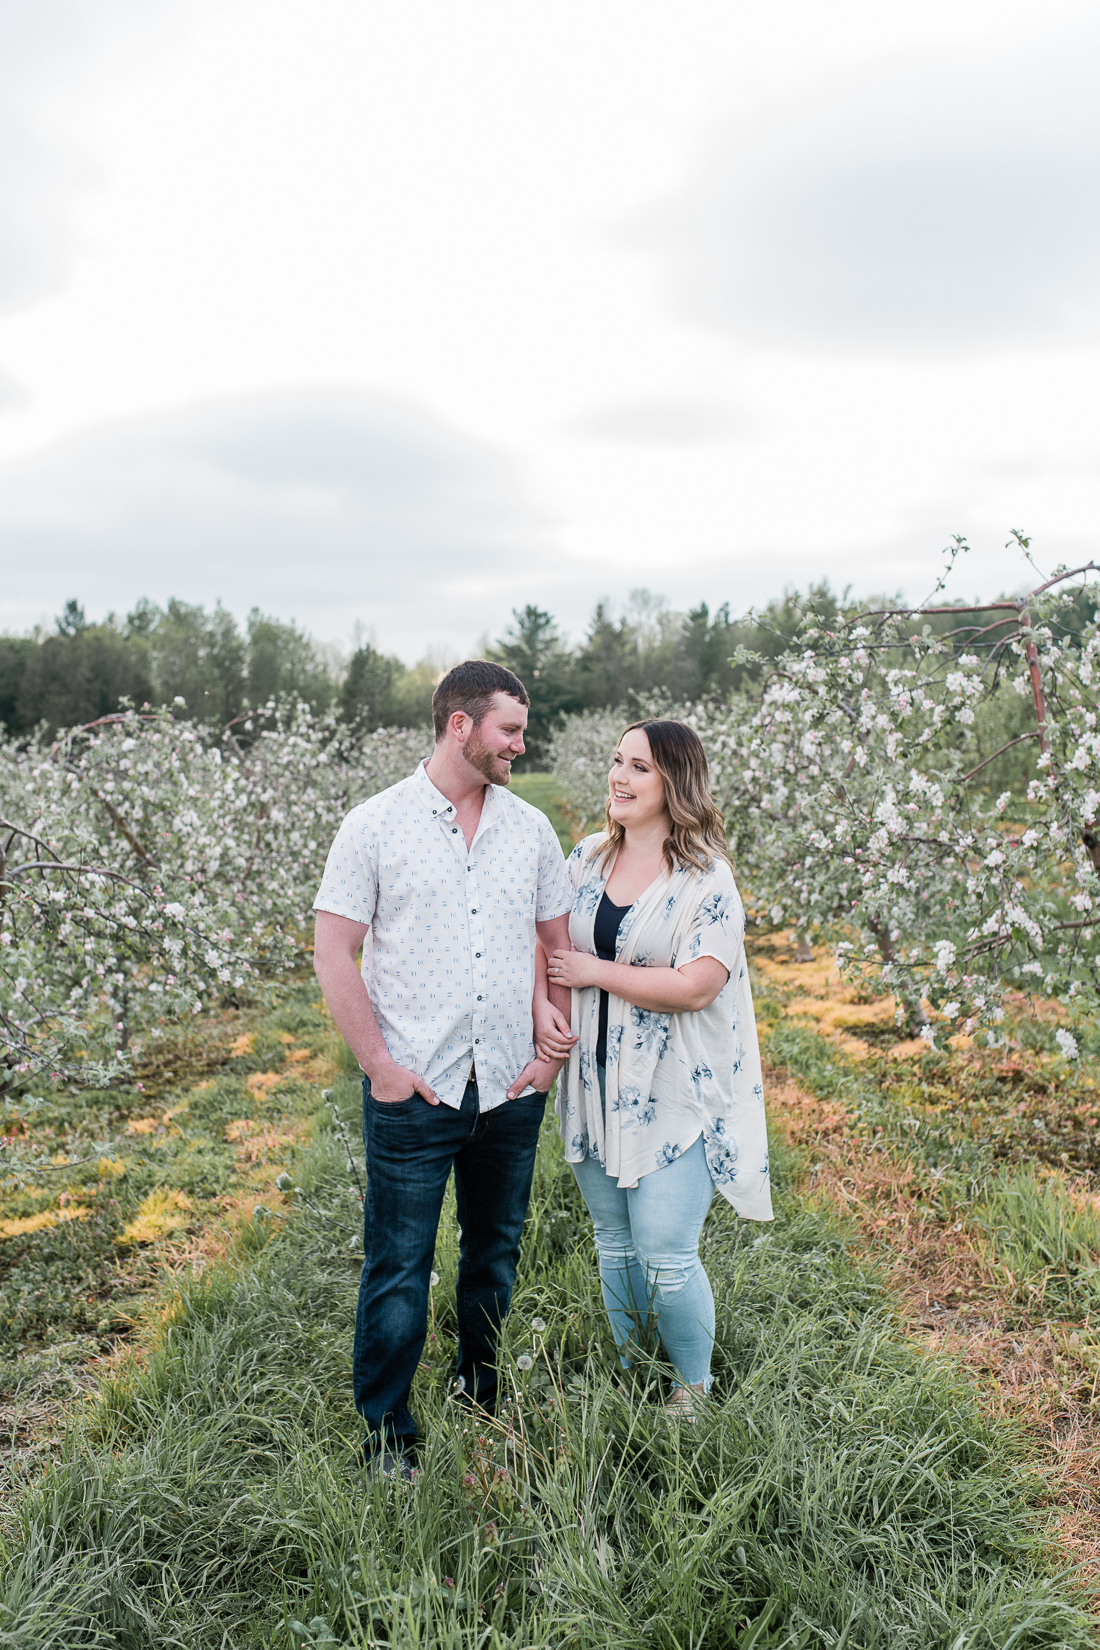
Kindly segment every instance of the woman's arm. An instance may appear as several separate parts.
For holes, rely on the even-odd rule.
[[[714,957],[703,957],[677,968],[656,968],[602,961],[586,952],[555,950],[548,961],[549,981],[576,988],[594,986],[617,996],[637,1007],[651,1011],[675,1013],[702,1009],[714,1001],[729,979],[728,970]]]

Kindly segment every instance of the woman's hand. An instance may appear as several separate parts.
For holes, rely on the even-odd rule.
[[[548,960],[548,976],[551,983],[571,988],[582,988],[596,984],[598,972],[601,966],[599,959],[589,953],[575,950],[555,950]]]
[[[571,1032],[569,1021],[546,997],[536,998],[533,1004],[534,1042],[536,1052],[541,1060],[564,1060],[568,1057],[577,1039]]]

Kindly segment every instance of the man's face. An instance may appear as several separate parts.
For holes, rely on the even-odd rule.
[[[525,753],[523,734],[528,718],[528,710],[515,699],[503,693],[496,693],[490,707],[478,725],[472,729],[463,747],[465,759],[489,783],[506,786],[510,781],[512,759]]]

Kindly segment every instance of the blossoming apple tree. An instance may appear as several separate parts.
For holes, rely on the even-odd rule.
[[[218,737],[169,713],[128,710],[63,734],[53,744],[0,742],[0,1090],[39,1074],[104,1085],[125,1073],[147,1037],[159,1036],[163,1024],[231,995],[256,995],[264,981],[296,961],[306,941],[308,913],[331,837],[350,806],[408,773],[431,744],[424,730],[381,730],[364,738],[300,705],[267,707],[253,722],[239,719]]]
[[[844,963],[874,988],[898,996],[900,1017],[925,1022],[922,1001],[933,1005],[952,1030],[996,1025],[1005,987],[1040,990],[1070,1003],[1100,994],[1100,732],[1097,728],[1100,628],[1095,611],[1082,617],[1081,580],[1097,567],[1058,570],[1023,597],[980,605],[845,611],[827,627],[809,612],[784,656],[765,665],[754,689],[727,704],[680,707],[708,749],[713,788],[726,813],[735,862],[756,919],[792,925],[805,945],[811,936],[836,946]],[[556,747],[557,769],[578,813],[595,816],[600,736],[612,747],[622,722],[592,716],[563,730]],[[1005,716],[1012,737],[992,752],[977,737],[1013,699],[1029,721]],[[988,782],[1010,750],[1015,752],[1013,781],[998,791]]]

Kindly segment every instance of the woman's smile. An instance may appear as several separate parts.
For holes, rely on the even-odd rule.
[[[614,818],[618,810],[629,808],[639,816],[632,822],[631,828],[643,828],[651,818],[659,819],[665,812],[664,785],[653,761],[648,739],[642,730],[627,730],[614,757],[609,779],[609,803]]]

